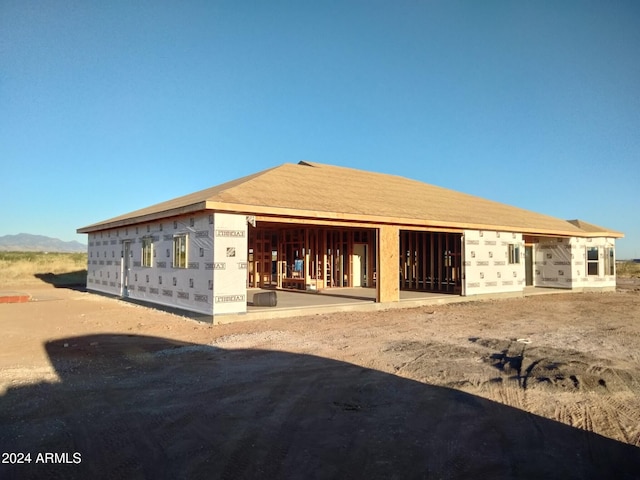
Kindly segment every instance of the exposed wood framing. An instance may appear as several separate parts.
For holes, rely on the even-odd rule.
[[[317,226],[306,227],[270,224],[249,229],[249,251],[248,286],[266,288],[270,287],[302,289],[316,289],[353,287],[354,283],[354,244],[366,244],[366,258],[359,260],[363,262],[357,271],[366,272],[366,278],[360,284],[375,286],[375,278],[372,278],[376,270],[375,258],[372,254],[375,250],[375,237],[373,229],[325,228]],[[274,261],[276,274],[272,276],[273,266]],[[272,258],[272,251],[277,251],[275,258]]]
[[[401,290],[427,291],[451,293],[461,293],[461,235],[449,233],[437,233],[402,230],[400,234],[400,269],[401,275],[399,282]]]

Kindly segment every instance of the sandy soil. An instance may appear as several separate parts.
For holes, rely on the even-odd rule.
[[[30,453],[31,464],[0,463],[0,478],[535,478],[639,478],[640,472],[640,285],[637,279],[621,283],[616,293],[551,295],[372,313],[341,313],[213,326],[101,296],[68,289],[37,286],[27,288],[35,300],[24,304],[0,305],[2,344],[0,351],[0,451],[7,462],[21,459],[7,453]]]

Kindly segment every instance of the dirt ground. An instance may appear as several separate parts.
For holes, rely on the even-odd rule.
[[[1,344],[0,357],[0,479],[11,478],[399,478],[640,478],[640,282],[624,279],[615,293],[558,294],[368,313],[341,313],[213,326],[83,291],[35,285],[25,289],[35,296],[30,303],[0,305]],[[31,463],[15,463],[29,454]]]

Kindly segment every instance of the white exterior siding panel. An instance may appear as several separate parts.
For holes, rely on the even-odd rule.
[[[216,212],[214,216],[214,246],[213,259],[214,263],[213,278],[213,314],[245,313],[247,302],[246,294],[247,274],[248,232],[246,215],[220,213]]]
[[[465,296],[471,295],[522,291],[525,283],[524,246],[522,234],[509,232],[488,231],[466,230],[464,234],[464,246]],[[516,263],[510,263],[510,245],[516,246],[517,254]]]

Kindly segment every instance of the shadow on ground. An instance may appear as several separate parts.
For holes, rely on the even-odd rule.
[[[57,288],[66,288],[79,291],[86,291],[87,269],[58,274],[50,273],[38,273],[33,276],[36,278]]]
[[[229,350],[145,336],[99,335],[60,339],[44,345],[61,381],[11,388],[0,399],[0,452],[31,452],[32,463],[20,465],[0,464],[0,478],[302,478],[564,478],[637,478],[640,467],[640,449],[456,390],[432,386],[350,364],[313,356],[261,350]],[[81,455],[80,464],[35,464],[38,452],[67,453],[71,462],[76,451]]]

